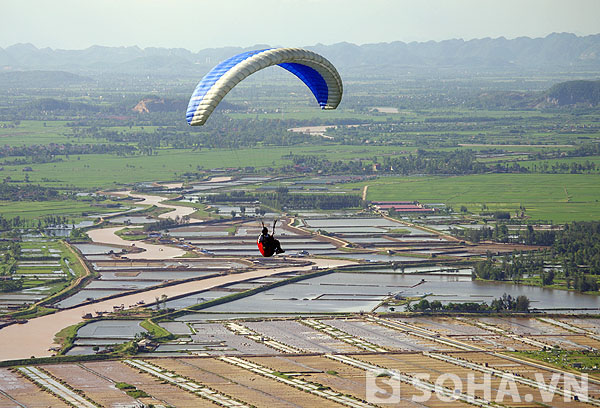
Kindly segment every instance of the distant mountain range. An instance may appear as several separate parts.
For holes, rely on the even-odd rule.
[[[457,69],[471,71],[531,70],[556,71],[567,69],[574,71],[600,68],[600,34],[581,37],[567,33],[555,33],[543,38],[533,38],[523,37],[509,40],[501,37],[494,39],[456,40],[403,43],[399,42],[358,45],[347,43],[328,45],[319,44],[305,47],[323,55],[334,63],[343,75],[366,74],[391,76],[414,69]],[[65,71],[82,75],[111,72],[117,73],[195,75],[204,73],[217,63],[237,53],[250,49],[269,48],[268,44],[246,48],[229,47],[205,49],[196,53],[180,48],[154,48],[93,46],[83,50],[39,49],[30,44],[17,44],[0,50],[0,72],[40,70]]]

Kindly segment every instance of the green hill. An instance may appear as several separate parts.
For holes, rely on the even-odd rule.
[[[559,83],[555,85],[548,91],[545,99],[545,103],[550,105],[561,106],[576,105],[597,106],[600,102],[600,81],[578,80]]]

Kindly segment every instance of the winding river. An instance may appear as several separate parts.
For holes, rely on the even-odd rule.
[[[288,272],[311,270],[315,266],[324,269],[347,265],[355,262],[347,260],[312,259],[313,265],[298,267],[291,267],[262,269],[204,279],[141,292],[57,312],[52,314],[31,319],[26,324],[14,324],[0,329],[0,360],[26,359],[32,356],[39,357],[47,357],[55,354],[50,349],[58,346],[54,341],[54,335],[63,328],[82,322],[85,314],[89,313],[93,314],[98,311],[113,311],[113,306],[123,304],[125,308],[133,307],[137,302],[152,303],[158,297],[165,295],[169,298],[208,289],[227,284],[270,276],[276,274]],[[114,234],[123,227],[90,230],[88,234],[95,243],[129,246],[133,243],[137,247],[145,249],[144,252],[127,255],[133,259],[161,259],[177,257],[184,254],[183,250],[169,246],[148,244],[140,241],[126,241]],[[160,204],[166,199],[162,197],[136,194],[132,196],[144,199],[140,204],[170,208],[174,210],[162,215],[163,219],[192,214],[194,208]]]

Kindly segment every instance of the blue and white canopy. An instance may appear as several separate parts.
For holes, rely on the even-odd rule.
[[[203,78],[197,86],[189,102],[187,112],[187,121],[191,126],[203,125],[216,107],[230,90],[247,77],[260,70],[273,65],[278,65],[294,74],[308,86],[314,95],[322,109],[335,109],[340,103],[343,91],[341,78],[335,67],[326,59],[318,54],[307,50],[296,48],[274,48],[244,52],[232,57],[218,64]]]

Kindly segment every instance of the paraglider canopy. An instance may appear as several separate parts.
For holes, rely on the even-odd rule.
[[[297,48],[275,48],[244,52],[232,57],[218,64],[203,78],[197,86],[189,102],[187,112],[187,121],[191,126],[203,125],[219,103],[232,88],[247,77],[256,72],[269,66],[278,65],[295,75],[307,85],[315,97],[322,109],[335,109],[340,103],[343,91],[341,78],[335,67],[325,58],[311,51]]]

